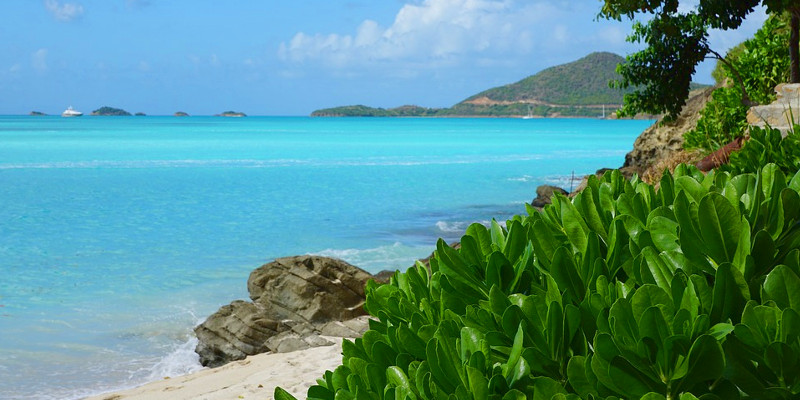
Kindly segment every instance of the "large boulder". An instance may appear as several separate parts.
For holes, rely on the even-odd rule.
[[[367,281],[373,276],[369,273],[338,259],[316,256],[297,256],[277,259],[256,269],[251,273],[247,283],[250,296],[253,302],[266,306],[274,318],[289,319],[314,323],[322,323],[334,320],[342,321],[364,315],[363,305],[365,298],[364,288]]]
[[[548,185],[541,185],[536,188],[537,197],[532,200],[531,205],[535,207],[541,208],[548,204],[551,204],[551,198],[557,193],[567,196],[568,192],[562,188],[556,186]]]
[[[277,259],[254,270],[248,280],[248,289],[252,302],[239,300],[222,307],[194,329],[199,341],[195,351],[199,354],[201,365],[215,367],[256,354],[267,352],[287,352],[320,345],[332,344],[326,337],[358,337],[368,328],[368,320],[364,316],[363,304],[365,300],[364,287],[372,275],[341,260],[317,256],[297,256]]]
[[[776,100],[770,104],[763,105],[752,107],[747,111],[747,121],[749,125],[764,128],[770,128],[779,129],[785,137],[795,124],[800,124],[800,90],[800,84],[795,83],[793,84],[783,83],[775,86]]]

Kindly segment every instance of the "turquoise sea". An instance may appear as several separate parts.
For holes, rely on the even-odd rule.
[[[469,223],[503,219],[524,212],[538,185],[547,183],[569,188],[571,173],[581,176],[602,167],[620,166],[638,134],[653,121],[616,121],[585,119],[316,119],[301,117],[251,117],[234,119],[214,117],[75,117],[0,117],[0,399],[68,399],[131,386],[200,369],[193,351],[192,328],[223,304],[247,297],[246,280],[251,270],[276,257],[310,253],[340,257],[371,272],[407,267],[433,250],[437,237],[455,241]]]

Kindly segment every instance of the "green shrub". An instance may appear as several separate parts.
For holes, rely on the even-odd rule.
[[[700,149],[711,152],[745,133],[747,106],[743,104],[739,78],[741,80],[751,101],[760,104],[767,104],[775,100],[774,88],[780,83],[788,81],[789,76],[788,15],[769,17],[761,29],[749,40],[731,50],[725,59],[734,67],[735,71],[723,63],[719,63],[714,73],[717,80],[723,80],[720,75],[724,72],[729,80],[729,87],[716,88],[712,99],[701,113],[696,129],[684,133],[684,148],[688,150],[693,149]]]
[[[687,149],[702,149],[709,152],[717,149],[743,135],[747,127],[746,117],[748,108],[742,104],[742,96],[739,87],[722,87],[713,91],[712,98],[701,112],[696,128],[685,133],[683,147]]]
[[[494,221],[489,228],[476,224],[469,226],[457,251],[440,240],[429,268],[420,264],[394,276],[389,285],[368,284],[366,308],[376,319],[362,338],[343,342],[343,365],[327,373],[308,392],[309,399],[679,399],[798,398],[800,391],[800,171],[787,178],[776,165],[767,165],[756,174],[701,173],[693,167],[682,166],[661,178],[659,191],[635,178],[628,182],[615,170],[600,179],[590,178],[587,188],[572,200],[559,195],[540,213],[531,209],[527,216],[515,216],[503,227]],[[275,399],[292,399],[286,392],[276,388]]]
[[[750,139],[744,142],[741,150],[731,154],[729,163],[720,167],[724,170],[733,173],[749,173],[758,171],[760,166],[772,163],[785,173],[790,173],[800,169],[800,126],[796,125],[784,138],[778,129],[751,127],[750,132]]]

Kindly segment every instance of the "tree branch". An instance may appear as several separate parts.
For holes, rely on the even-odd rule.
[[[758,105],[758,103],[753,102],[750,98],[744,85],[743,80],[738,70],[727,60],[721,55],[719,53],[708,47],[707,48],[708,52],[714,56],[707,58],[716,59],[722,62],[730,70],[734,73],[739,84],[740,88],[742,92],[742,104],[748,107],[752,107]]]

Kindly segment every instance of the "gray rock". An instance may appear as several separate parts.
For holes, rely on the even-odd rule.
[[[299,320],[319,323],[334,320],[345,320],[366,314],[362,307],[365,299],[364,286],[372,275],[343,261],[331,258],[316,256],[298,256],[277,259],[253,271],[248,280],[248,291],[253,302],[261,304],[268,308],[271,315],[275,318]]]
[[[711,87],[691,92],[679,115],[674,120],[668,121],[660,118],[654,125],[647,129],[635,140],[632,151],[625,156],[625,161],[621,170],[631,174],[635,173],[641,176],[651,165],[655,164],[660,160],[668,158],[681,150],[683,145],[683,133],[696,128],[700,116],[699,112],[704,109],[706,104],[710,99],[715,87]]]
[[[551,204],[551,199],[554,194],[558,193],[566,196],[568,193],[567,191],[559,187],[548,185],[542,185],[536,188],[537,197],[532,200],[531,204],[532,206],[541,208],[548,204]]]
[[[195,350],[199,355],[201,364],[210,367],[220,366],[232,361],[243,359],[247,356],[267,352],[285,352],[333,343],[319,335],[346,337],[360,336],[366,329],[367,320],[363,318],[350,322],[354,318],[365,315],[363,304],[365,300],[364,287],[372,275],[343,261],[319,256],[298,256],[277,259],[254,270],[248,280],[248,288],[252,302],[239,300],[222,307],[194,329],[199,342]]]

